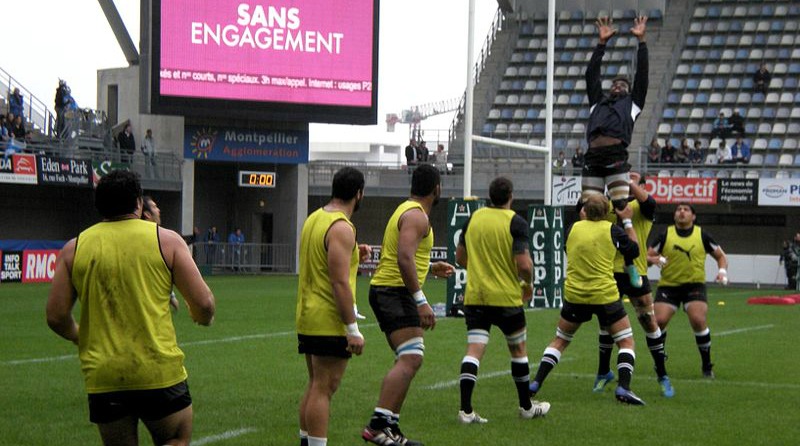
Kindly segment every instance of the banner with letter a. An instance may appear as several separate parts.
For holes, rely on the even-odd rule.
[[[565,275],[565,260],[564,223],[563,208],[557,206],[531,205],[528,209],[529,235],[531,256],[533,260],[533,298],[529,306],[540,308],[561,308]]]
[[[466,281],[467,273],[466,269],[456,263],[455,254],[462,228],[464,224],[475,211],[485,206],[485,200],[479,199],[451,199],[448,203],[448,228],[447,251],[447,262],[456,267],[456,273],[448,278],[447,288],[446,311],[448,315],[456,315],[459,310],[463,309],[464,294],[466,289]]]

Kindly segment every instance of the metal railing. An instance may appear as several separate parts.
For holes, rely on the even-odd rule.
[[[197,242],[192,245],[193,255],[199,267],[204,273],[258,274],[266,272],[279,272],[286,273],[295,271],[295,247],[290,244],[229,243]]]
[[[23,107],[24,119],[29,123],[37,130],[48,136],[52,136],[55,126],[55,116],[41,100],[35,96],[12,76],[0,67],[0,94],[8,103],[11,94],[15,88],[19,88],[22,95],[26,100]]]

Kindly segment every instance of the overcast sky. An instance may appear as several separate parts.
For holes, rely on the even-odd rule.
[[[464,92],[466,81],[468,2],[464,0],[380,0],[379,106],[377,126],[349,126],[311,125],[311,141],[361,142],[407,142],[408,126],[398,125],[394,134],[385,133],[385,114],[398,113],[412,106],[459,96]],[[127,66],[126,62],[97,0],[24,0],[14,2],[2,27],[4,35],[15,37],[6,45],[0,45],[0,67],[28,89],[52,110],[55,90],[59,77],[67,81],[79,106],[96,108],[96,71],[100,69]],[[497,8],[496,0],[475,0],[476,54],[480,49]],[[139,40],[139,0],[115,0],[116,5],[138,49]],[[426,121],[425,129],[439,128],[447,130],[453,114]]]

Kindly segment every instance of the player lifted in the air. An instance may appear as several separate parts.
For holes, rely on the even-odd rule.
[[[587,139],[589,147],[585,156],[585,164],[582,170],[582,201],[592,194],[603,194],[606,187],[614,207],[621,210],[625,208],[629,193],[629,174],[628,153],[627,148],[630,144],[635,121],[644,107],[648,86],[648,52],[645,39],[647,17],[641,16],[634,20],[634,25],[630,31],[638,40],[637,62],[635,78],[633,86],[627,77],[621,76],[613,80],[608,96],[603,94],[601,80],[601,64],[607,41],[618,32],[612,26],[612,20],[607,17],[600,17],[596,23],[598,30],[598,43],[593,53],[585,74],[587,93],[590,109],[589,122],[587,126]]]

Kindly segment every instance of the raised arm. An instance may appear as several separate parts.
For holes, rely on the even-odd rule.
[[[609,17],[601,17],[595,22],[598,29],[598,44],[593,53],[586,70],[585,75],[587,94],[590,107],[598,103],[603,98],[601,78],[601,64],[607,41],[618,31],[611,27],[612,21]]]
[[[648,49],[646,45],[646,30],[647,16],[640,16],[634,20],[634,26],[631,30],[631,33],[636,36],[639,42],[637,53],[637,67],[631,94],[633,102],[638,106],[640,110],[644,108],[649,81],[649,60]]]

